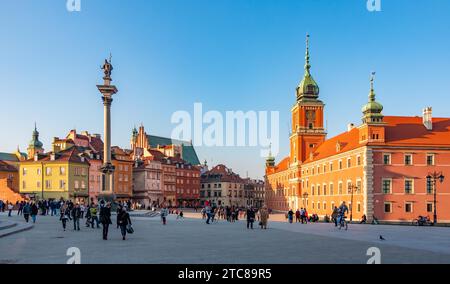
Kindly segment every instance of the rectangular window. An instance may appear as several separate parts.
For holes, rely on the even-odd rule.
[[[414,189],[413,186],[413,180],[411,179],[405,179],[405,194],[413,194]]]
[[[342,170],[342,161],[339,161],[339,170]]]
[[[434,186],[433,181],[430,180],[430,181],[427,180],[426,184],[426,188],[427,194],[433,194],[434,192]]]
[[[389,179],[383,179],[382,182],[382,190],[383,194],[390,194],[392,189],[392,181]]]
[[[65,167],[60,167],[60,175],[65,175]]]
[[[26,189],[26,183],[27,182],[23,181],[22,186],[23,189]]]
[[[384,212],[387,213],[392,213],[392,204],[390,202],[386,202],[385,204],[384,202]]]
[[[390,165],[391,163],[391,155],[389,154],[383,154],[383,164],[386,165]]]
[[[27,172],[27,168],[23,168],[22,173],[23,171],[23,176],[26,176]]]
[[[327,186],[325,185],[323,185],[323,195],[326,196],[327,194]]]
[[[413,206],[412,202],[406,202],[405,205],[405,212],[408,213],[412,213],[413,211]]]
[[[37,175],[40,176],[41,174],[41,168],[38,168],[37,171]]]
[[[52,172],[52,169],[50,167],[46,167],[46,174],[47,176],[51,176]]]
[[[351,166],[351,158],[348,158],[347,161],[347,168],[350,168]]]
[[[357,186],[356,191],[356,193],[360,194],[362,191],[362,184],[361,180],[357,180],[356,183],[356,188]]]
[[[338,194],[341,195],[343,194],[343,183],[341,182],[339,182],[338,187]]]
[[[361,212],[361,205],[358,201],[357,206],[357,211],[358,213]]]
[[[321,195],[321,189],[320,185],[317,185],[317,195]]]
[[[404,159],[405,166],[406,165],[412,165],[412,155],[410,154],[405,154]]]
[[[41,189],[41,182],[39,181],[37,181],[37,185],[36,183],[38,189]]]
[[[330,163],[330,167],[329,165],[330,169],[330,172],[334,171],[333,170],[333,163]]]
[[[329,188],[330,192],[329,193],[330,195],[334,195],[334,187],[332,183],[330,183]]]
[[[361,164],[361,156],[357,156],[357,165],[360,166]]]
[[[432,213],[433,211],[433,203],[429,202],[427,204],[427,213]]]
[[[51,181],[50,180],[46,180],[45,182],[46,186],[46,189],[51,189],[52,185],[51,187]]]
[[[74,187],[75,189],[79,189],[79,182],[80,181],[76,180],[74,182]]]
[[[428,166],[432,166],[436,164],[435,163],[434,154],[427,154],[427,164]]]

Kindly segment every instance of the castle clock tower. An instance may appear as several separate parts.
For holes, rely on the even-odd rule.
[[[306,40],[305,74],[297,89],[297,100],[291,111],[292,113],[292,133],[290,137],[290,160],[292,165],[301,163],[310,158],[311,153],[322,143],[325,141],[326,135],[323,116],[324,116],[324,103],[319,100],[319,87],[311,75],[310,71],[309,38],[308,34]]]

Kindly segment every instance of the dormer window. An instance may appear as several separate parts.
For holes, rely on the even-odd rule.
[[[341,150],[341,145],[339,141],[336,143],[336,152],[340,152]]]
[[[55,161],[56,159],[56,157],[54,153],[50,154],[50,159],[51,161]]]

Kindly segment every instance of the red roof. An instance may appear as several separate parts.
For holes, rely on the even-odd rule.
[[[244,181],[239,175],[235,173],[224,165],[222,164],[221,164],[216,166],[207,172],[202,175],[202,179],[206,179],[211,176],[220,176],[221,181],[243,183]]]
[[[88,163],[87,159],[84,160],[84,162],[82,161],[80,155],[78,154],[83,154],[76,148],[78,147],[71,147],[71,148],[61,151],[55,154],[55,161],[64,161],[80,163],[84,163]],[[38,155],[39,159],[39,161],[51,161],[51,154],[53,153],[45,153],[47,154]],[[30,162],[34,161],[34,157],[30,157],[32,158],[26,161]]]
[[[0,161],[0,172],[17,172],[18,170],[17,168],[12,165],[9,164],[3,161]]]
[[[385,116],[384,121],[388,124],[385,128],[386,142],[387,146],[425,146],[450,147],[450,118],[433,118],[433,130],[427,130],[423,124],[423,119],[420,117]]]
[[[288,157],[285,158],[279,163],[275,166],[275,173],[284,171],[288,169],[289,167],[290,158]]]
[[[91,136],[90,146],[95,150],[95,151],[100,152],[102,151],[104,146],[103,142],[101,138]]]

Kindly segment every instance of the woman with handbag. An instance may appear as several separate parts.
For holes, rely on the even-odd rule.
[[[131,233],[134,231],[131,226],[132,225],[130,217],[125,207],[123,207],[118,214],[117,219],[118,224],[120,228],[122,236],[122,239],[125,240],[127,232]]]
[[[63,230],[66,231],[66,227],[67,221],[70,217],[70,210],[69,210],[67,205],[65,204],[61,207],[60,212],[60,221],[62,222]]]

